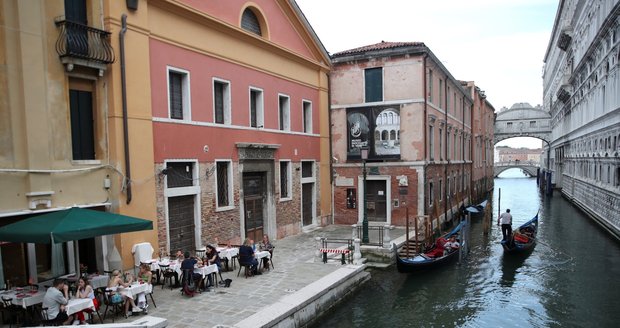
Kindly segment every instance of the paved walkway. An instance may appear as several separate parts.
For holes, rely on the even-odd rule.
[[[221,273],[224,279],[229,278],[233,280],[230,288],[219,287],[197,295],[192,298],[182,295],[179,289],[170,290],[170,287],[154,286],[154,295],[157,308],[150,302],[149,315],[168,319],[169,327],[205,327],[232,326],[246,318],[260,311],[264,307],[272,304],[284,296],[289,295],[309,284],[341,268],[340,262],[335,259],[325,264],[315,259],[317,250],[315,237],[342,238],[351,238],[352,230],[350,226],[340,226],[332,225],[294,236],[281,239],[273,242],[275,247],[273,261],[275,268],[265,272],[261,275],[244,279],[243,272],[237,277],[238,265],[237,270]],[[141,314],[125,319],[117,319],[116,322],[129,322],[138,319]],[[402,235],[402,229],[392,230],[392,238]],[[106,323],[112,321],[107,318]]]

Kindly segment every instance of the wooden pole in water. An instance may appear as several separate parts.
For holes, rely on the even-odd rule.
[[[414,224],[415,242],[415,249],[416,253],[420,253],[420,250],[418,236],[418,217],[417,215],[414,219]]]
[[[410,242],[409,235],[409,222],[408,207],[406,207],[406,241],[405,245],[407,252],[407,258],[409,255],[409,240]]]
[[[501,213],[501,188],[498,188],[498,226],[499,224],[499,220]]]

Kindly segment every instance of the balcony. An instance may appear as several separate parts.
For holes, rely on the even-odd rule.
[[[103,76],[108,64],[113,63],[115,59],[114,52],[110,42],[110,32],[105,31],[81,24],[65,20],[56,20],[56,26],[60,28],[60,34],[56,44],[56,49],[61,61],[65,66],[67,71],[71,72],[78,67],[88,68],[96,70],[99,76]]]

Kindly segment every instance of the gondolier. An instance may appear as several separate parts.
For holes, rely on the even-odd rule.
[[[507,209],[505,213],[502,213],[498,219],[498,224],[499,226],[501,223],[501,227],[503,238],[503,240],[507,240],[511,236],[512,232],[512,228],[511,226],[512,220],[512,216],[510,213],[510,209]]]

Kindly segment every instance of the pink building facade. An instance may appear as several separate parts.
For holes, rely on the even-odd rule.
[[[422,42],[384,42],[354,49],[332,55],[331,94],[332,140],[335,176],[334,199],[334,219],[336,223],[347,224],[361,223],[363,218],[362,199],[366,197],[368,220],[371,225],[405,225],[407,210],[410,217],[428,215],[438,224],[455,216],[460,206],[469,204],[471,171],[471,110],[473,102],[470,95]],[[363,189],[361,147],[369,147],[367,186]]]
[[[275,239],[301,232],[304,228],[324,224],[331,215],[330,201],[320,193],[330,194],[327,115],[327,75],[329,71],[329,57],[294,2],[257,0],[253,2],[239,1],[209,1],[157,2],[149,8],[149,18],[153,20],[155,32],[149,40],[154,145],[160,249],[164,251],[191,250],[207,243],[241,243],[245,237],[260,241],[264,233]]]

